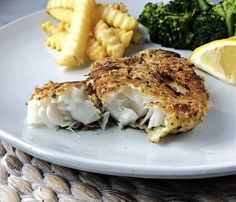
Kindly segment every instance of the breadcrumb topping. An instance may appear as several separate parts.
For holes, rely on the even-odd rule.
[[[89,75],[88,82],[93,83],[93,87],[97,95],[101,100],[105,100],[109,93],[118,91],[128,84],[132,84],[135,87],[139,88],[141,91],[156,97],[161,101],[151,104],[157,105],[165,109],[165,111],[178,114],[186,118],[191,117],[199,118],[205,115],[209,108],[208,101],[208,93],[204,86],[204,78],[198,75],[194,71],[195,67],[177,53],[156,49],[158,50],[146,50],[141,52],[137,55],[132,57],[118,58],[109,58],[93,63],[91,71]]]

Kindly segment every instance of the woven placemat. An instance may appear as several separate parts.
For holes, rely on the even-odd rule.
[[[101,202],[105,201],[114,202],[151,202],[174,201],[213,202],[236,201],[236,176],[231,176],[218,178],[197,180],[152,180],[102,175],[75,170],[52,164],[31,156],[10,146],[4,142],[0,142],[0,156],[1,160],[0,169],[0,202],[16,202],[20,201],[27,202],[40,202],[38,201],[51,202],[57,201],[64,202]]]

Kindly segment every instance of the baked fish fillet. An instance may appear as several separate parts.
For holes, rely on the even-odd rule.
[[[94,101],[96,102],[94,95],[88,90],[87,86],[84,81],[72,82],[68,82],[58,83],[50,81],[41,88],[36,86],[34,94],[30,98],[28,102],[28,108],[26,122],[31,125],[45,125],[50,128],[59,127],[71,127],[75,126],[79,123],[82,124],[87,125],[100,120],[103,115],[99,108],[95,106]]]
[[[148,139],[153,142],[158,142],[160,138],[169,134],[173,134],[190,130],[202,121],[209,108],[208,101],[208,94],[204,86],[204,79],[194,72],[194,66],[185,59],[180,57],[177,53],[161,50],[148,50],[140,52],[137,56],[122,58],[109,58],[93,63],[87,82],[92,86],[93,90],[101,102],[105,111],[109,111],[111,115],[118,123],[122,127],[127,125],[143,129],[148,133]]]
[[[85,81],[56,83],[51,81],[41,88],[36,87],[35,92],[31,97],[28,103],[27,123],[31,125],[45,125],[49,127],[72,127],[78,124],[86,125],[99,122],[104,129],[110,115],[121,127],[129,126],[145,130],[148,134],[148,139],[153,142],[158,142],[160,138],[167,135],[190,130],[202,121],[209,108],[208,99],[208,94],[204,86],[204,79],[194,72],[194,66],[188,62],[177,53],[161,50],[148,50],[140,52],[137,56],[122,58],[109,58],[93,63],[88,77]]]

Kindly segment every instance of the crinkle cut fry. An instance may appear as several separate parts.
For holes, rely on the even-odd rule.
[[[119,10],[124,13],[128,13],[128,10],[124,3],[120,2],[122,3],[106,3],[100,4],[104,7],[109,7]]]
[[[48,35],[49,35],[49,36],[61,31],[62,31],[62,29],[56,25],[49,21],[46,21],[42,23],[41,26],[42,30]]]
[[[142,36],[137,27],[134,31],[133,38],[132,36],[131,42],[135,43],[136,44],[140,44],[141,42]]]
[[[69,67],[76,67],[81,66],[84,62],[84,56],[87,43],[90,26],[91,20],[90,16],[92,15],[92,12],[95,5],[95,1],[93,0],[79,0],[75,1],[75,9],[70,29],[68,34],[66,37],[63,49],[57,60],[57,64]]]
[[[63,47],[63,41],[66,36],[68,33],[65,31],[62,31],[55,33],[53,35],[47,36],[49,37],[45,40],[45,44],[49,47],[58,50],[56,51],[61,51]]]
[[[102,18],[110,25],[114,26],[116,28],[120,28],[120,29],[128,31],[133,30],[137,27],[138,23],[138,21],[133,17],[129,15],[111,7],[100,7],[100,10]]]
[[[74,13],[73,10],[62,8],[53,8],[55,9],[51,9],[47,10],[48,13],[56,19],[70,24],[72,20],[73,14]]]
[[[46,10],[57,8],[73,9],[74,7],[75,0],[49,0],[47,6]]]
[[[95,40],[97,39],[92,38],[90,39],[89,39],[86,51],[86,55],[88,56],[91,61],[95,61],[100,60],[106,57],[107,55],[105,47],[101,45],[98,41]]]
[[[71,24],[61,21],[59,25],[59,28],[65,31],[69,31],[70,25]]]
[[[122,56],[125,48],[124,45],[125,44],[122,44],[118,36],[113,29],[114,28],[108,27],[108,25],[102,20],[100,20],[96,25],[94,30],[96,39],[105,47],[106,47],[107,53],[110,56]]]
[[[134,31],[127,31],[129,32],[122,30],[118,29],[114,29],[114,30],[118,35],[120,39],[121,43],[123,43],[126,49],[128,47],[134,34]]]

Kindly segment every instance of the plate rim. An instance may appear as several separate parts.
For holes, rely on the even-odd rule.
[[[141,164],[134,165],[127,163],[117,163],[80,157],[61,152],[48,148],[46,150],[42,147],[36,147],[27,143],[20,139],[13,136],[9,133],[4,131],[0,128],[0,138],[5,142],[12,145],[14,147],[28,153],[33,156],[47,161],[53,163],[71,168],[92,172],[122,176],[136,177],[151,178],[174,179],[189,179],[211,177],[223,176],[227,175],[236,174],[236,162],[228,163],[221,163],[213,165],[188,166],[178,167],[159,165],[155,165],[150,166]],[[44,14],[44,10],[41,10],[25,16],[24,16],[4,25],[0,27],[0,32],[3,30],[8,28],[19,22],[32,17],[33,16],[40,15]],[[73,164],[66,161],[62,164],[62,159],[69,159],[74,162]]]
[[[0,138],[4,141],[16,148],[25,152],[33,156],[52,163],[71,168],[75,169],[104,174],[108,174],[120,176],[149,178],[172,179],[192,179],[223,176],[232,174],[236,174],[236,163],[221,163],[213,165],[188,166],[173,168],[173,166],[162,166],[164,165],[148,166],[142,165],[142,166],[125,163],[117,163],[99,160],[95,160],[87,158],[79,157],[65,153],[61,152],[48,148],[44,150],[45,148],[33,146],[23,141],[16,138],[10,134],[0,129]],[[68,159],[69,157],[70,161],[75,163],[70,163],[66,161],[62,164],[62,159]]]

